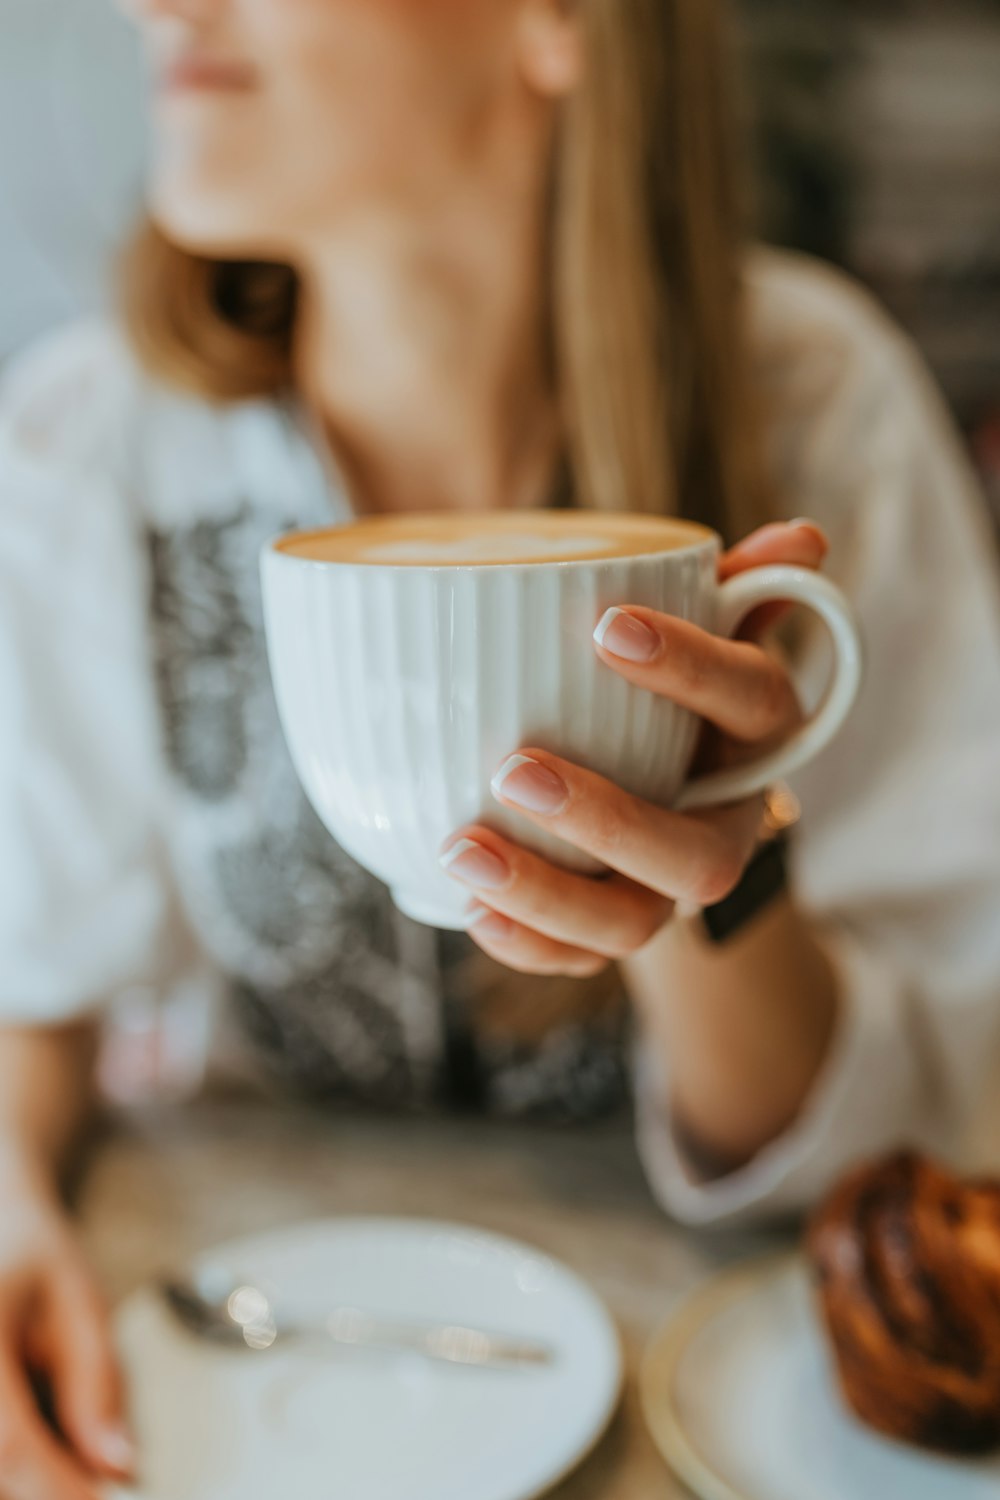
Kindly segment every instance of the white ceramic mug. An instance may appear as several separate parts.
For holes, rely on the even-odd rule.
[[[847,600],[828,580],[803,568],[766,565],[720,585],[716,577],[721,539],[703,527],[671,521],[671,547],[637,556],[492,564],[325,561],[287,551],[304,538],[278,538],[262,551],[262,575],[268,650],[279,712],[296,770],[316,811],[344,850],[389,886],[398,908],[415,919],[441,928],[462,929],[470,897],[437,863],[440,844],[465,823],[481,821],[570,869],[596,873],[596,862],[495,802],[489,780],[503,760],[521,746],[534,745],[588,767],[650,802],[689,810],[745,798],[801,767],[829,743],[852,707],[863,673],[859,632]],[[821,617],[833,638],[835,663],[831,683],[817,713],[782,745],[748,764],[685,782],[699,728],[696,718],[670,701],[630,685],[599,658],[590,637],[607,608],[617,605],[647,606],[727,636],[759,605],[779,600],[805,604]]]

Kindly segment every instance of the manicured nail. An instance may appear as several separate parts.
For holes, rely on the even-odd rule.
[[[500,889],[510,882],[510,870],[505,861],[482,845],[470,839],[461,839],[438,858],[442,868],[450,875],[472,886],[487,889]]]
[[[98,1458],[109,1468],[122,1475],[127,1476],[131,1474],[135,1464],[136,1454],[134,1444],[123,1426],[116,1424],[103,1428],[97,1435],[95,1444]]]
[[[484,906],[475,906],[466,915],[466,930],[475,932],[481,936],[497,942],[505,941],[512,933],[514,924],[508,919]]]
[[[640,663],[652,661],[661,648],[661,640],[652,629],[642,622],[617,607],[607,610],[594,632],[594,641],[606,651],[625,660]]]
[[[561,811],[568,801],[569,793],[561,778],[540,763],[522,755],[513,755],[503,764],[492,780],[491,789],[496,798],[510,802],[530,812],[543,816],[551,816]]]

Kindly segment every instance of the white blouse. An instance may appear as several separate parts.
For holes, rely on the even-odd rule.
[[[261,688],[233,651],[254,618],[258,541],[285,526],[346,519],[347,497],[308,423],[288,403],[246,402],[219,408],[158,387],[138,368],[114,324],[87,321],[49,337],[7,367],[0,392],[0,1019],[46,1024],[94,1009],[135,983],[167,985],[197,948],[222,970],[279,988],[300,971],[303,954],[331,942],[355,949],[366,910],[354,874],[317,843],[304,871],[326,862],[351,895],[335,922],[303,923],[297,906],[266,948],[238,920],[254,892],[224,879],[222,851],[253,838],[252,808],[288,808],[286,827],[300,817],[287,776],[245,748],[273,743]],[[690,1222],[715,1222],[804,1205],[856,1156],[904,1141],[935,1147],[953,1141],[982,1095],[1000,1044],[1000,606],[990,523],[948,416],[911,347],[864,295],[836,274],[800,259],[761,252],[749,265],[758,387],[774,414],[769,455],[788,514],[814,517],[832,538],[829,572],[852,597],[867,633],[868,678],[853,718],[834,745],[792,784],[804,808],[792,869],[795,900],[818,925],[840,978],[844,1003],[833,1050],[796,1126],[740,1172],[712,1184],[696,1181],[675,1149],[667,1122],[669,1079],[638,1059],[639,1143],[653,1188],[669,1211]],[[326,1039],[376,1076],[380,1033],[343,1012]],[[411,986],[397,1009],[410,1051],[430,1058],[438,1023]],[[813,695],[825,669],[821,643],[802,665],[803,693]],[[396,983],[370,948],[357,961],[374,985]],[[184,720],[184,697],[197,689],[202,719]],[[152,642],[152,609],[167,623],[166,646]],[[251,795],[229,796],[234,777],[252,774]],[[164,731],[164,695],[179,712]],[[210,850],[219,881],[205,879]],[[244,754],[251,771],[226,763]],[[199,595],[208,572],[218,586]]]

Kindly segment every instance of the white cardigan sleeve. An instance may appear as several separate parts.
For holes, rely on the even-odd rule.
[[[667,1209],[688,1222],[715,1223],[803,1208],[856,1158],[905,1142],[932,1149],[953,1148],[983,1096],[1000,1048],[1000,609],[995,542],[984,504],[942,403],[909,345],[858,297],[824,276],[801,295],[821,299],[853,328],[855,358],[828,361],[822,401],[796,440],[798,488],[787,504],[825,524],[833,540],[830,571],[855,601],[867,638],[868,675],[853,718],[830,749],[792,783],[804,806],[792,877],[797,905],[812,918],[838,973],[842,1004],[839,1028],[821,1077],[796,1124],[741,1171],[709,1184],[693,1178],[666,1125],[669,1082],[646,1056],[639,1061],[639,1138],[650,1179]],[[805,696],[812,696],[828,664],[821,648],[805,663]]]
[[[159,749],[147,646],[146,585],[141,539],[123,477],[123,445],[130,386],[129,363],[112,326],[88,322],[50,336],[4,370],[0,399],[0,1022],[56,1022],[88,1010],[133,983],[155,976],[169,947],[171,894],[156,832]]]

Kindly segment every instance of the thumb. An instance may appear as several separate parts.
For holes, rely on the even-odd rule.
[[[829,548],[827,538],[819,527],[807,520],[786,523],[773,523],[761,528],[739,542],[720,558],[718,575],[720,583],[752,569],[774,564],[807,568],[814,571],[821,568]],[[792,606],[778,602],[764,605],[755,611],[739,631],[740,638],[755,639],[780,621]]]
[[[747,570],[773,564],[790,565],[816,569],[821,566],[829,549],[829,543],[823,531],[813,522],[806,520],[784,523],[771,523],[753,532],[724,553],[719,562],[719,579],[723,581]]]
[[[112,1338],[109,1314],[94,1280],[82,1264],[56,1270],[48,1287],[46,1341],[48,1348],[48,1365],[59,1424],[66,1438],[95,1471],[117,1477],[129,1477],[134,1469],[135,1449],[125,1421],[121,1377]]]

